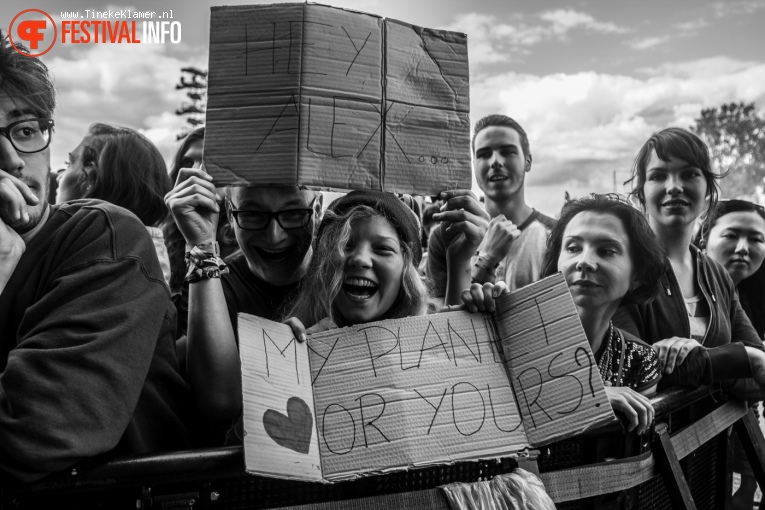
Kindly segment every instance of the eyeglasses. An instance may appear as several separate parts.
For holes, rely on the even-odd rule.
[[[273,217],[283,230],[302,228],[307,226],[314,211],[312,208],[302,208],[300,209],[293,209],[274,212],[251,211],[239,210],[232,210],[231,213],[238,226],[245,230],[262,230],[266,228]]]
[[[20,153],[34,153],[39,152],[45,149],[49,146],[51,139],[51,132],[55,122],[49,118],[29,118],[12,123],[3,128],[0,128],[0,133],[8,139],[15,150]]]

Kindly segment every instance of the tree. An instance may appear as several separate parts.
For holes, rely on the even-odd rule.
[[[203,71],[193,67],[181,68],[182,74],[180,78],[180,83],[176,85],[176,89],[189,89],[186,94],[191,101],[183,103],[180,108],[175,111],[176,115],[189,115],[186,119],[187,123],[191,125],[192,129],[204,124],[206,107],[207,93],[207,71]],[[177,135],[178,140],[182,139],[189,133],[190,129],[187,129]]]
[[[713,169],[723,175],[727,171],[727,176],[719,181],[721,186],[723,197],[730,198],[761,193],[765,182],[765,119],[759,115],[754,103],[746,104],[742,102],[725,104],[717,108],[702,109],[700,118],[696,119],[696,125],[692,128],[705,142],[709,146]]]

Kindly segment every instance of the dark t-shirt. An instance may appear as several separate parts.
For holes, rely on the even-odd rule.
[[[292,293],[298,286],[298,282],[282,286],[273,285],[254,275],[248,267],[246,258],[240,250],[225,259],[229,269],[229,273],[222,275],[221,280],[231,323],[236,334],[237,328],[237,313],[245,313],[256,315],[271,320],[277,320],[281,308],[291,297]],[[188,284],[184,284],[181,302],[178,306],[179,323],[178,324],[179,336],[186,334],[188,311]]]

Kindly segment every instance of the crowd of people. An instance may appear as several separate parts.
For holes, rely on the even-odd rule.
[[[423,210],[409,197],[357,189],[325,205],[323,193],[298,187],[217,187],[202,165],[203,127],[192,132],[182,143],[169,171],[153,143],[132,129],[95,124],[69,156],[68,168],[59,175],[56,205],[47,204],[55,91],[43,62],[20,55],[0,33],[0,438],[0,470],[22,481],[33,481],[94,456],[163,451],[241,443],[242,381],[238,349],[237,313],[246,313],[290,324],[299,340],[318,330],[438,312],[460,304],[470,312],[493,312],[497,297],[562,271],[612,404],[628,430],[643,434],[654,421],[650,395],[667,386],[720,385],[737,397],[761,401],[765,384],[765,301],[762,263],[765,256],[765,210],[746,200],[718,200],[718,174],[712,171],[708,149],[693,132],[670,127],[652,135],[637,152],[632,172],[632,200],[614,195],[593,195],[567,201],[556,220],[527,205],[523,187],[533,162],[529,138],[519,123],[505,115],[490,115],[476,122],[472,143],[475,178],[486,199],[483,204],[470,190],[445,190]]]

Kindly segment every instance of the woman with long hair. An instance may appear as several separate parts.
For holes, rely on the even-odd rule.
[[[170,265],[162,231],[159,227],[168,214],[163,197],[172,188],[164,160],[155,145],[144,136],[132,129],[97,123],[91,126],[86,137],[69,155],[66,170],[58,175],[57,203],[78,199],[100,199],[128,209],[142,221],[152,238],[168,286],[170,279]]]

